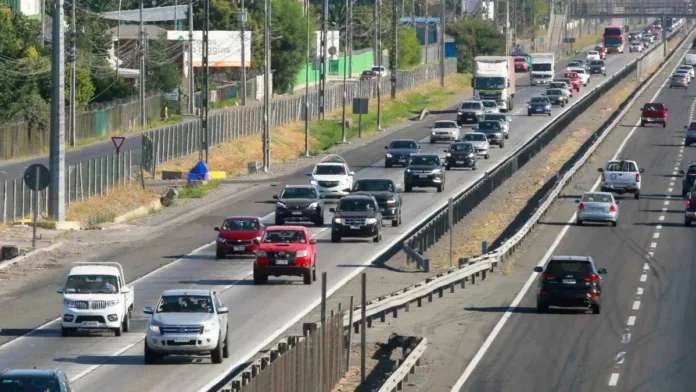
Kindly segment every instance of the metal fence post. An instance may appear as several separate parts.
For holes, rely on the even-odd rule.
[[[25,187],[23,181],[21,184],[21,215],[20,219],[22,220],[22,224],[24,224],[24,218],[26,217],[25,206]]]
[[[4,181],[3,184],[3,224],[7,224],[7,198],[8,194],[7,193],[7,181]]]
[[[449,240],[449,265],[451,269],[453,265],[453,242],[454,232],[453,228],[454,218],[453,220],[454,209],[453,198],[449,198],[448,205],[448,218]]]
[[[349,319],[348,338],[346,354],[346,368],[345,366],[346,373],[350,368],[351,356],[352,338],[353,320],[354,302],[354,298],[352,295],[350,298],[349,307],[348,312],[349,310]]]
[[[17,197],[17,179],[13,179],[13,199],[12,218],[12,222],[15,222],[16,220]]]
[[[366,297],[366,287],[367,283],[366,278],[366,273],[362,271],[361,278],[361,326],[360,330],[361,338],[361,345],[360,352],[361,358],[360,365],[361,383],[366,381],[366,306],[367,302]]]

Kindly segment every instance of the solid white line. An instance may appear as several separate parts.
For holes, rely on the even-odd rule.
[[[640,278],[641,283],[642,282],[645,282],[647,279],[647,274],[642,274]]]
[[[637,290],[637,295],[642,295],[644,291],[642,287],[638,287]]]
[[[664,200],[664,205],[669,205],[670,203],[669,199],[668,201],[667,199],[665,202]]]
[[[639,310],[641,302],[639,301],[634,301],[632,308],[632,310]]]
[[[609,386],[613,386],[612,387],[617,385],[619,377],[619,373],[612,373],[608,383]]]
[[[628,326],[632,326],[634,325],[636,320],[636,316],[629,316],[627,323]]]

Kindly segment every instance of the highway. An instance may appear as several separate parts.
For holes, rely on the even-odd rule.
[[[684,127],[694,116],[696,87],[692,83],[688,90],[659,88],[675,68],[670,64],[633,108],[623,124],[636,124],[639,118],[639,109],[645,101],[664,102],[669,110],[669,122],[666,129],[654,127],[634,128],[617,156],[636,160],[644,170],[641,200],[634,200],[632,195],[621,196],[619,225],[615,227],[589,225],[580,227],[567,224],[576,207],[572,199],[562,201],[562,215],[547,220],[546,224],[554,225],[560,233],[545,257],[538,260],[541,266],[549,255],[591,255],[599,266],[609,270],[602,283],[603,297],[601,315],[564,310],[553,311],[549,314],[536,314],[536,275],[530,275],[531,288],[517,295],[522,300],[510,311],[499,310],[503,317],[455,386],[461,391],[503,391],[507,390],[564,391],[693,391],[693,372],[696,368],[693,352],[696,342],[693,326],[696,318],[691,307],[696,299],[692,276],[696,276],[694,228],[683,226],[684,202],[681,197],[681,178],[676,174],[696,157],[696,149],[683,146]],[[569,193],[579,196],[583,191],[569,186]],[[594,165],[598,167],[604,162],[596,161]],[[680,58],[686,52],[680,48]],[[586,175],[595,179],[596,173]]]
[[[283,183],[307,183],[304,168],[275,185],[261,184],[229,200],[221,200],[180,229],[169,230],[164,236],[155,236],[137,248],[124,250],[103,260],[121,262],[130,281],[176,259],[176,261],[135,281],[136,307],[133,332],[116,339],[112,334],[60,338],[58,322],[48,323],[39,331],[17,339],[0,347],[0,368],[39,367],[64,369],[78,390],[122,391],[138,391],[205,390],[206,384],[242,363],[277,337],[319,303],[319,285],[303,286],[299,280],[272,278],[267,286],[253,286],[250,276],[253,262],[249,259],[214,260],[214,249],[210,244],[215,238],[213,227],[219,225],[225,216],[238,214],[263,216],[266,221],[272,221],[273,203],[271,196],[278,193]],[[146,319],[141,312],[143,306],[153,304],[164,289],[187,287],[216,289],[224,304],[230,307],[230,333],[231,357],[221,365],[211,365],[209,359],[168,358],[163,366],[144,366],[142,340]],[[446,190],[441,194],[435,194],[433,190],[417,190],[404,196],[404,226],[397,228],[386,227],[381,244],[347,240],[339,244],[330,244],[328,226],[309,229],[318,240],[319,272],[328,272],[329,295],[375,260],[373,256],[397,242],[400,236],[434,211],[434,200],[444,200],[461,192],[512,151],[522,145],[564,109],[554,108],[554,116],[527,117],[525,101],[541,92],[541,88],[526,88],[519,91],[515,99],[510,136],[503,150],[492,147],[491,160],[479,160],[479,168],[476,172],[455,170],[447,172]],[[391,178],[401,183],[403,168],[385,169],[382,157],[387,139],[343,155],[356,172],[356,178],[373,177]],[[423,151],[444,154],[445,144],[427,145],[428,128],[436,119],[454,119],[454,114],[450,113],[431,117],[396,134],[389,138],[413,138],[425,142]],[[60,307],[60,296],[53,291],[61,282],[62,273],[56,273],[56,280],[36,287],[36,291],[28,294],[54,303],[53,311],[58,315]],[[611,75],[638,55],[628,53],[608,57],[607,73]],[[603,77],[593,77],[589,88],[602,82]],[[590,89],[584,88],[571,101],[576,101]]]

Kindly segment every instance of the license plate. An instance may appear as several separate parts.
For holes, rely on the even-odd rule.
[[[302,215],[302,211],[293,211],[292,214],[295,215]]]
[[[361,229],[360,228],[360,226],[358,225],[350,225],[350,229],[357,230]]]
[[[190,342],[191,339],[189,338],[185,338],[177,337],[179,338],[175,338],[172,340],[176,343],[186,343]]]
[[[576,284],[576,280],[572,279],[563,279],[563,283],[566,284]]]
[[[275,261],[275,264],[278,265],[288,265],[288,260],[281,260],[279,259]]]
[[[421,178],[428,178],[428,174],[419,174],[418,176]]]
[[[97,327],[99,326],[99,322],[95,321],[90,321],[86,322],[83,322],[82,325],[86,327]]]
[[[233,249],[235,251],[244,251],[246,248],[243,246],[234,246]]]
[[[464,161],[456,161],[457,164],[464,164]]]
[[[399,159],[398,162],[403,163],[405,162],[405,159]]]

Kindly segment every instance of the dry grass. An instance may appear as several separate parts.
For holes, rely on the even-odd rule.
[[[508,208],[471,215],[471,220],[461,227],[455,227],[454,260],[462,258],[475,256],[481,254],[481,242],[486,241],[490,244],[497,239],[527,204],[528,200],[549,180],[557,173],[557,169],[570,159],[584,142],[590,137],[594,130],[584,126],[580,126],[573,130],[567,139],[562,142],[549,146],[538,155],[535,160],[523,167],[515,176],[519,178],[528,178],[524,181],[517,181],[512,189],[507,189],[507,194],[501,197],[497,204]],[[619,105],[638,86],[635,80],[623,84],[620,90],[613,91],[600,101],[601,109],[594,112],[593,117],[607,118]],[[449,256],[448,241],[442,241],[428,251],[434,269],[444,269],[449,267]]]
[[[83,202],[71,204],[66,211],[66,220],[73,221],[77,221],[84,225],[91,225],[113,221],[115,217],[122,215],[137,208],[148,205],[158,197],[153,189],[142,189],[136,185],[128,185],[128,186],[112,189],[108,195],[100,196],[94,196]]]
[[[352,344],[351,351],[351,365],[347,372],[345,373],[343,378],[336,384],[332,390],[332,392],[352,392],[361,386],[360,359],[360,344]],[[366,345],[366,373],[369,375],[379,361],[375,360],[375,356],[380,347],[376,344],[372,343],[372,344],[368,341]]]
[[[424,101],[431,110],[449,104],[451,95],[460,95],[469,88],[469,79],[465,75],[455,74],[446,77],[445,88],[441,88],[438,81],[429,83],[398,93],[395,100],[391,100],[387,91],[382,98],[382,126],[385,127],[414,116],[406,107],[418,106]],[[214,171],[225,171],[229,178],[248,174],[247,163],[251,161],[263,161],[260,135],[253,135],[211,147],[208,168]],[[273,164],[278,165],[295,159],[304,152],[304,122],[297,122],[276,128],[271,131]],[[340,122],[342,112],[340,109],[326,114],[326,120],[319,123],[315,121],[311,123],[309,142],[311,152],[316,153],[332,146],[340,139],[335,136],[336,124]],[[170,161],[158,166],[158,176],[163,171],[189,171],[198,161],[198,157],[195,155]],[[377,111],[377,100],[373,98],[370,102],[370,115],[363,116],[363,137],[375,132],[371,125],[371,119]],[[349,138],[357,133],[357,116],[347,113],[347,118],[353,123],[348,133]]]

